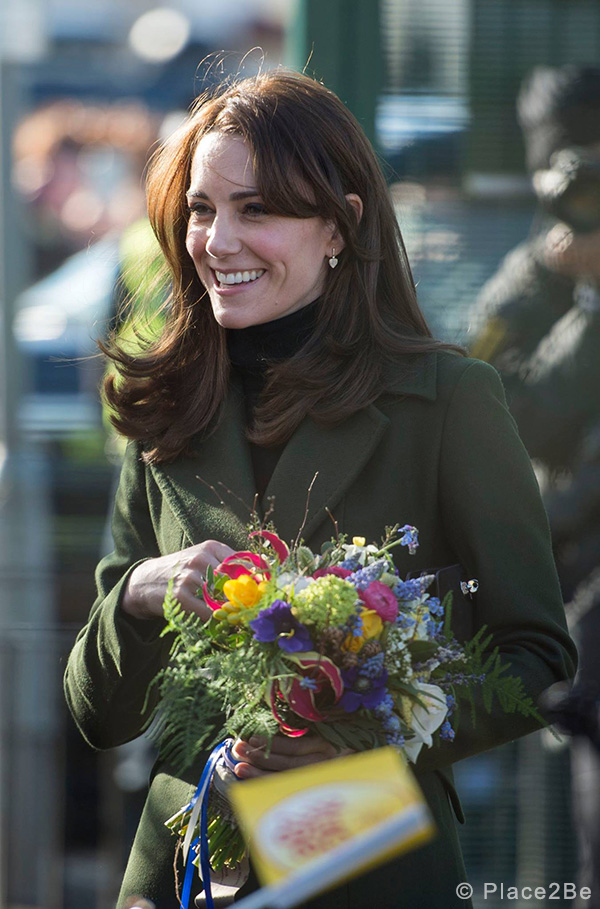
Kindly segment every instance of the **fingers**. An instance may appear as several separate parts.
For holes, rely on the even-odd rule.
[[[209,566],[215,569],[229,555],[233,553],[231,547],[217,541],[210,540],[181,551],[182,566],[176,574],[173,584],[173,594],[180,603],[185,611],[198,613],[205,621],[212,614],[212,610],[206,605],[198,594],[204,583],[207,571]]]
[[[209,565],[215,568],[226,558],[234,553],[234,550],[229,546],[218,541],[208,540],[184,550],[182,554],[189,554],[189,566],[199,568],[204,575]]]
[[[318,753],[331,757],[337,754],[336,748],[315,733],[308,733],[302,736],[294,737],[282,735],[277,735],[273,737],[271,745],[271,753],[286,756],[300,756],[309,754]],[[259,736],[251,736],[247,743],[249,747],[264,751],[267,747],[267,740]]]
[[[136,567],[129,578],[123,597],[122,609],[138,618],[148,619],[163,615],[163,602],[169,581],[173,578],[173,594],[187,612],[195,612],[205,619],[209,617],[211,611],[196,594],[202,586],[209,565],[215,568],[229,555],[233,553],[232,548],[218,541],[209,540],[180,551],[156,558],[147,560]]]
[[[290,738],[276,735],[268,752],[266,740],[254,736],[247,742],[239,740],[232,747],[233,756],[240,762],[235,769],[236,775],[241,778],[250,778],[265,772],[278,772],[309,765],[333,758],[338,754],[335,748],[318,736],[309,734],[298,738]]]
[[[239,778],[245,779],[263,775],[270,772],[278,772],[296,769],[328,760],[330,756],[326,755],[321,752],[295,756],[278,755],[272,753],[267,756],[262,750],[257,750],[248,753],[246,759],[241,761],[235,766],[234,771]],[[237,757],[239,752],[234,750],[234,756]]]
[[[264,770],[254,766],[254,765],[246,762],[240,761],[235,766],[233,771],[238,778],[242,780],[256,778],[267,775],[270,775],[273,771]]]

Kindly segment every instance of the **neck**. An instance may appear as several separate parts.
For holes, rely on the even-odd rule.
[[[240,329],[227,329],[227,342],[230,359],[233,366],[240,369],[249,368],[264,371],[268,365],[294,356],[306,342],[312,333],[315,325],[319,302],[318,300],[280,319]]]

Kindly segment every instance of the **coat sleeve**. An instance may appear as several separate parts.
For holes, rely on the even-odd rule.
[[[596,420],[600,411],[600,358],[598,354],[600,342],[600,310],[575,304],[554,326],[541,342],[529,361],[527,370],[511,401],[511,410],[517,422],[524,443],[531,456],[553,467],[560,467],[571,463],[579,442],[590,423]]]
[[[575,674],[576,650],[567,632],[562,599],[552,555],[548,524],[531,464],[506,406],[501,382],[493,367],[475,360],[465,368],[450,400],[443,432],[440,469],[440,496],[443,525],[460,561],[470,577],[476,577],[480,583],[475,610],[475,626],[486,625],[510,673],[521,678],[526,692],[535,703],[548,687]],[[468,706],[461,710],[455,740],[422,751],[417,763],[418,770],[436,769],[521,736],[538,727],[536,720],[502,712],[496,701],[489,715],[484,708],[481,697],[476,693],[476,721],[473,727]]]
[[[115,550],[100,562],[96,573],[97,597],[86,625],[79,634],[68,660],[65,676],[66,699],[77,726],[88,743],[98,749],[110,748],[135,738],[143,731],[154,705],[153,698],[143,709],[149,684],[168,659],[170,640],[159,636],[164,624],[162,619],[138,620],[127,615],[121,609],[122,598],[130,573],[140,561],[160,555],[150,513],[146,491],[145,469],[137,446],[130,443],[126,453],[116,494],[112,526]]]
[[[471,343],[471,355],[493,364],[500,373],[510,393],[519,383],[521,370],[541,340],[572,305],[573,293],[573,280],[550,271],[544,264],[539,241],[527,240],[508,254],[495,274],[483,287],[470,315],[475,337]]]

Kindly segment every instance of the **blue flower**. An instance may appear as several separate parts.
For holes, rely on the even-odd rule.
[[[400,540],[400,545],[407,546],[410,554],[414,554],[419,545],[418,540],[418,532],[417,528],[411,525],[405,525],[399,529],[398,533],[403,535]]]
[[[446,741],[453,741],[455,737],[455,731],[448,720],[445,720],[440,728],[440,739]]]
[[[392,715],[394,707],[394,701],[392,695],[388,692],[387,692],[381,702],[375,709],[375,714],[380,718],[384,720]]]
[[[365,590],[373,580],[379,580],[381,576],[388,566],[387,560],[383,559],[379,559],[366,566],[355,571],[347,580],[355,586],[359,590]]]
[[[377,679],[381,674],[384,668],[384,653],[382,652],[377,654],[363,662],[361,666],[361,675],[370,679]]]
[[[346,625],[349,632],[355,637],[360,638],[363,633],[363,621],[362,617],[358,612],[349,616]]]
[[[443,622],[438,622],[431,618],[426,621],[427,636],[432,639],[440,634],[443,628]]]
[[[444,609],[441,602],[439,598],[431,596],[427,601],[428,610],[431,615],[441,617],[444,615]]]
[[[358,559],[354,557],[344,559],[338,566],[351,571],[355,571],[361,567]]]
[[[307,676],[303,676],[300,680],[300,687],[307,690],[318,691],[319,689],[319,685],[317,681]]]
[[[401,600],[412,601],[421,597],[431,582],[431,576],[424,576],[416,578],[398,582],[393,590],[394,594]]]
[[[396,625],[400,628],[404,630],[412,629],[416,623],[416,618],[412,615],[404,613],[400,613],[396,620]]]
[[[254,638],[262,643],[272,642],[276,641],[279,647],[289,653],[313,650],[313,646],[308,629],[293,616],[291,606],[283,600],[275,600],[270,607],[262,609],[257,618],[248,623],[254,632]]]
[[[388,677],[387,670],[383,669],[378,676],[372,678],[362,672],[360,667],[355,667],[351,669],[342,671],[342,677],[344,684],[344,692],[338,704],[347,712],[353,712],[362,707],[369,709],[377,708],[384,700],[387,694],[386,685]]]

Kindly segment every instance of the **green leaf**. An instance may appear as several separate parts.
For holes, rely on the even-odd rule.
[[[414,661],[419,662],[424,662],[432,657],[434,657],[439,648],[439,644],[435,642],[424,640],[413,640],[408,643],[407,647]]]

